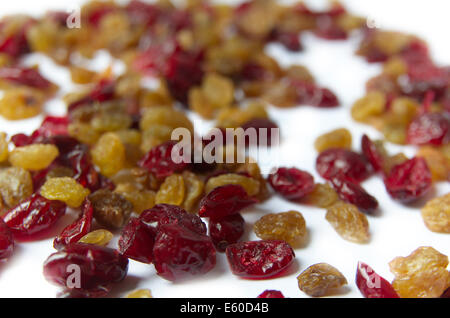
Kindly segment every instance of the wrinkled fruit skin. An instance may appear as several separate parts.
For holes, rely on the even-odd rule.
[[[378,151],[375,145],[371,139],[366,135],[363,135],[362,139],[361,140],[361,144],[362,152],[372,166],[374,170],[374,171],[378,171],[382,170],[383,166],[383,159],[381,155]]]
[[[429,144],[439,146],[450,142],[450,114],[446,113],[426,113],[419,116],[412,121],[409,125],[407,131],[407,142],[411,144],[418,145],[422,145]]]
[[[300,170],[295,168],[279,168],[276,172],[270,175],[268,180],[270,184],[274,190],[285,198],[289,200],[298,200],[310,193],[314,190],[314,179],[312,175],[305,171]]]
[[[211,240],[208,236],[198,234],[176,224],[166,224],[160,226],[153,250],[153,262],[158,275],[168,280],[174,281],[196,275],[204,274],[213,269],[216,263],[216,252],[213,244]]]
[[[356,284],[364,298],[400,298],[396,292],[390,283],[382,277],[377,274],[373,269],[366,264],[361,262],[358,262],[356,277]]]
[[[13,251],[15,245],[13,235],[7,226],[1,218],[0,220],[0,260],[3,260],[8,258],[12,255]]]
[[[90,232],[92,223],[93,215],[93,208],[91,203],[89,200],[85,200],[82,206],[82,214],[80,218],[71,224],[66,227],[54,240],[53,245],[55,249],[60,250],[65,246],[69,244],[78,242],[81,238]]]
[[[378,207],[378,202],[375,197],[374,197],[368,193],[359,185],[346,180],[341,176],[337,176],[332,178],[331,178],[330,182],[338,194],[341,200],[355,205],[362,211],[369,214],[373,213]]]
[[[305,270],[297,277],[299,289],[308,295],[314,297],[320,297],[324,296],[329,295],[331,291],[340,287],[347,284],[347,280],[342,273],[332,266],[326,263],[319,263],[313,265],[309,267]]]
[[[48,200],[38,194],[33,194],[30,198],[26,199],[14,208],[9,211],[3,218],[8,227],[9,227],[17,240],[31,240],[38,239],[40,234],[51,228],[65,213],[66,209],[66,205],[59,201],[54,201]]]
[[[281,291],[273,290],[265,290],[264,292],[257,296],[257,298],[285,298]]]
[[[431,173],[424,158],[415,157],[401,164],[394,166],[389,174],[384,181],[386,189],[392,198],[404,203],[408,203],[420,198],[430,190],[432,183]]]
[[[131,218],[128,223],[124,228],[118,243],[119,247],[119,252],[125,256],[134,260],[144,263],[151,263],[153,258],[153,248],[155,239],[157,232],[155,228],[147,225],[138,218]]]
[[[262,240],[260,241],[253,241],[236,243],[228,246],[226,250],[226,254],[232,273],[237,276],[252,279],[267,279],[279,275],[291,265],[296,255],[290,245],[283,241],[275,240],[266,241]]]
[[[122,281],[126,276],[128,269],[128,259],[124,256],[120,255],[117,251],[112,249],[95,245],[80,243],[75,243],[67,246],[62,250],[50,255],[44,263],[44,275],[47,280],[66,289],[71,290],[69,282],[72,282],[69,275],[73,275],[74,271],[70,266],[78,265],[80,270],[80,288],[73,288],[75,295],[80,296],[86,295],[91,296],[96,294],[104,296],[107,292],[110,284]]]
[[[235,243],[241,238],[244,233],[245,220],[243,218],[240,214],[233,214],[217,220],[211,219],[209,221],[209,234],[216,248],[220,252],[225,252],[228,245]]]
[[[209,217],[215,219],[220,219],[226,216],[238,213],[243,209],[257,202],[255,199],[250,198],[242,186],[238,185],[224,185],[226,186],[217,187],[201,200],[199,214],[202,217]]]
[[[349,150],[336,148],[332,148],[324,151],[319,155],[316,161],[316,168],[318,173],[325,179],[329,180],[333,177],[340,174],[344,175],[347,180],[357,183],[359,183],[369,177],[371,172],[367,160],[361,155],[355,152]]]

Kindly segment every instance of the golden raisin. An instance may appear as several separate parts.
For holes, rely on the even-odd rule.
[[[385,95],[381,92],[377,91],[371,91],[367,95],[356,101],[352,107],[351,112],[352,118],[357,121],[362,122],[366,122],[372,117],[381,115],[385,111],[386,99]]]
[[[138,214],[142,213],[145,210],[152,208],[155,204],[155,198],[156,194],[153,190],[139,189],[135,184],[129,183],[119,183],[116,187],[114,191],[120,194],[125,197],[128,201],[132,203],[135,212]]]
[[[126,158],[125,148],[119,137],[114,133],[106,133],[101,137],[92,149],[91,153],[93,161],[99,168],[101,173],[106,176],[109,177],[114,175],[123,168],[125,164]]]
[[[132,292],[131,292],[124,297],[128,298],[152,298],[152,295],[150,290],[146,289],[138,289],[140,290],[136,290]]]
[[[207,182],[205,186],[205,192],[207,193],[211,192],[215,188],[229,184],[240,185],[245,189],[249,196],[254,196],[258,194],[260,187],[260,183],[256,179],[242,175],[233,173],[225,174],[210,178]]]
[[[339,200],[339,197],[335,190],[328,184],[319,184],[318,182],[315,186],[313,191],[306,196],[304,200],[308,203],[321,208],[327,208],[331,206]]]
[[[101,133],[93,129],[89,124],[78,122],[73,122],[68,125],[68,132],[70,136],[76,139],[81,142],[89,145],[93,145],[97,142],[101,135]]]
[[[105,246],[110,242],[113,237],[113,235],[110,231],[102,229],[98,229],[91,232],[83,236],[79,241],[79,242],[88,244],[92,244],[101,246]]]
[[[349,241],[357,243],[366,243],[369,239],[369,224],[366,215],[360,212],[357,207],[351,204],[342,202],[341,201],[336,203],[327,209],[326,219],[341,237]]]
[[[89,83],[93,81],[96,75],[96,73],[85,68],[80,67],[76,66],[71,66],[70,69],[71,78],[74,83],[81,84],[85,84]]]
[[[404,162],[408,160],[408,159],[404,153],[399,153],[394,155],[385,157],[383,163],[383,170],[386,174],[390,174],[389,173],[393,167]]]
[[[2,132],[0,132],[0,163],[7,161],[9,153],[8,147],[8,143],[6,139],[6,134]]]
[[[427,202],[425,206],[422,209],[421,213],[425,224],[431,231],[445,233],[450,233],[450,193],[433,199]]]
[[[300,212],[294,211],[287,211],[289,212],[267,214],[260,218],[254,225],[254,231],[258,237],[264,240],[284,240],[290,245],[295,248],[301,246],[307,234],[306,223],[304,218]]]
[[[444,181],[448,179],[450,172],[450,165],[448,164],[444,154],[437,149],[430,146],[425,146],[420,148],[417,154],[418,157],[423,157],[426,161],[431,173],[433,181]]]
[[[351,149],[352,145],[352,136],[349,130],[345,128],[339,128],[341,129],[336,129],[320,136],[316,139],[314,144],[315,148],[319,153],[330,148],[342,148]]]
[[[156,204],[163,204],[161,203],[176,205],[181,205],[185,197],[185,187],[184,180],[182,176],[178,174],[173,174],[165,179],[159,190],[156,194],[155,201]]]
[[[326,263],[319,263],[313,265],[309,267],[305,270],[297,277],[299,289],[308,295],[314,297],[320,297],[329,295],[332,291],[337,289],[342,286],[347,284],[347,280],[342,273],[332,266]]]
[[[41,170],[46,168],[58,157],[59,153],[58,149],[55,145],[47,144],[34,144],[30,145],[16,148],[10,153],[9,158],[10,163],[14,166],[23,168],[23,169],[36,171]]]
[[[419,247],[408,256],[404,257],[395,257],[389,264],[391,272],[396,276],[392,284],[399,296],[403,298],[433,298],[440,297],[444,291],[448,288],[450,280],[450,274],[447,270],[448,263],[448,257],[440,253],[432,247]]]
[[[80,207],[84,200],[90,193],[89,189],[85,188],[81,185],[74,179],[69,177],[63,177],[61,178],[52,178],[47,180],[40,190],[41,195],[46,198],[50,200],[58,200],[66,203],[69,207],[76,208]]]
[[[41,113],[43,104],[45,99],[44,95],[42,92],[26,87],[19,87],[21,88],[16,88],[5,90],[3,96],[0,100],[0,115],[4,117],[9,120],[19,120],[28,118],[33,117]]]
[[[185,198],[183,204],[183,208],[187,211],[191,212],[195,212],[195,207],[202,195],[204,189],[204,185],[203,181],[199,179],[196,175],[188,171],[183,171],[182,176],[184,181],[185,189]]]
[[[5,208],[12,208],[18,204],[19,202],[28,197],[33,193],[33,185],[32,178],[30,172],[19,167],[8,167],[10,168],[0,169],[0,202],[2,202]],[[2,209],[0,209],[0,212],[3,212]]]

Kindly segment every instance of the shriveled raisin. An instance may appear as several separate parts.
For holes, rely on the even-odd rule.
[[[448,288],[448,284],[450,277],[450,273],[446,269],[449,262],[447,257],[431,247],[419,247],[408,256],[404,257],[395,257],[389,264],[391,272],[396,276],[392,285],[401,298],[427,298],[440,297],[444,291]]]
[[[253,178],[238,174],[234,173],[230,173],[228,174],[222,174],[215,177],[209,178],[205,186],[205,192],[208,193],[212,191],[215,188],[226,185],[232,184],[241,186],[245,189],[249,196],[254,196],[258,194],[260,187],[259,181]]]
[[[9,167],[11,168],[0,169],[0,201],[4,204],[6,209],[12,208],[28,197],[33,193],[33,184],[31,176],[29,172],[21,168],[17,167]],[[0,208],[0,212],[3,212]]]
[[[365,214],[361,213],[355,205],[342,202],[338,202],[327,209],[326,219],[341,237],[349,241],[357,243],[366,243],[369,239],[369,223]]]
[[[422,209],[421,214],[424,222],[428,229],[435,232],[446,233],[450,233],[450,193],[433,199],[427,202],[425,206]]]
[[[0,115],[4,117],[9,120],[17,120],[24,119],[36,116],[41,112],[42,108],[45,98],[43,93],[33,88],[25,87],[21,87],[19,88],[9,89],[5,91],[3,95],[0,99]]]
[[[185,187],[184,180],[182,176],[178,174],[174,174],[167,177],[164,181],[159,190],[156,194],[155,201],[156,204],[163,204],[180,205],[183,203],[185,196]]]
[[[285,241],[294,248],[301,246],[307,235],[307,231],[305,219],[300,212],[294,211],[287,211],[289,212],[267,214],[260,218],[254,225],[254,231],[258,237],[264,240],[281,240]]]
[[[131,203],[128,201],[121,195],[117,193],[114,193],[109,190],[105,189],[101,189],[89,195],[89,200],[92,202],[94,210],[94,218],[101,224],[108,227],[115,228],[120,228],[125,222],[131,213],[133,208]]]
[[[112,233],[108,231],[103,229],[101,229],[90,232],[82,237],[78,242],[82,243],[99,245],[100,246],[105,246],[110,242],[113,237]]]
[[[297,277],[298,283],[299,288],[305,293],[310,296],[315,297],[320,297],[330,295],[331,292],[347,284],[347,280],[342,274],[342,273],[332,266],[326,263],[320,263],[312,265],[305,270]]]
[[[339,200],[339,197],[335,190],[328,184],[323,184],[317,183],[314,187],[313,191],[306,196],[305,195],[304,201],[315,206],[322,208],[328,208]]]
[[[8,158],[9,152],[8,147],[8,143],[6,139],[6,134],[2,132],[0,132],[0,163],[5,162]]]
[[[126,160],[126,155],[125,148],[122,142],[118,136],[114,133],[106,133],[101,137],[92,149],[91,153],[93,161],[99,168],[101,173],[106,176],[109,177],[114,175],[124,167]]]
[[[46,198],[50,200],[57,200],[61,201],[65,203],[70,207],[75,208],[80,207],[84,200],[90,193],[89,189],[87,189],[80,185],[77,181],[72,178],[66,177],[60,178],[52,178],[47,180],[40,190],[41,195]]]
[[[134,210],[137,214],[141,214],[144,211],[151,208],[155,205],[155,201],[156,193],[151,190],[141,189],[133,183],[119,183],[116,187],[114,191],[120,194],[124,197],[130,202],[132,203]]]
[[[191,212],[196,211],[196,207],[201,196],[202,196],[204,188],[204,184],[202,180],[193,173],[189,171],[183,171],[182,176],[184,181],[185,189],[185,196],[184,201],[182,206],[186,211]]]
[[[9,160],[12,165],[16,167],[20,167],[27,170],[31,170],[36,171],[44,169],[48,167],[59,155],[59,151],[57,147],[53,145],[49,144],[35,144],[16,148],[10,153]]]
[[[385,111],[386,100],[385,96],[382,92],[376,91],[372,91],[374,92],[369,92],[366,96],[356,101],[351,110],[351,114],[353,119],[360,122],[367,122],[373,117],[381,115]]]
[[[329,132],[322,135],[317,138],[314,143],[315,148],[319,153],[330,148],[338,148],[351,149],[352,143],[352,138],[351,134],[348,129],[344,128],[340,128]]]
[[[447,161],[443,153],[437,149],[433,147],[427,146],[423,146],[425,147],[421,147],[417,153],[417,157],[424,158],[430,170],[432,177],[432,181],[443,181],[447,180],[450,176],[450,165]]]

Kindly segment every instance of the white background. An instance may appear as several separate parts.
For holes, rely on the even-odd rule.
[[[124,282],[114,288],[111,296],[119,297],[136,288],[150,288],[155,297],[255,297],[266,289],[277,289],[282,291],[286,297],[306,297],[297,287],[296,276],[307,267],[317,262],[326,262],[338,268],[347,278],[349,285],[338,293],[337,297],[361,297],[354,283],[357,262],[361,260],[367,263],[388,280],[393,278],[387,263],[396,256],[407,255],[419,246],[431,246],[450,256],[450,235],[433,233],[425,227],[420,215],[420,207],[424,202],[419,202],[413,206],[404,206],[392,201],[387,194],[380,178],[374,176],[362,185],[380,201],[380,216],[369,216],[370,230],[372,237],[370,243],[361,245],[344,241],[324,219],[325,210],[287,202],[275,196],[265,204],[247,209],[244,214],[247,223],[246,240],[257,239],[251,230],[252,224],[262,215],[269,212],[281,212],[293,209],[300,211],[305,217],[309,233],[309,242],[305,247],[296,250],[296,262],[288,274],[279,279],[252,281],[240,279],[230,274],[224,255],[218,254],[216,269],[206,275],[181,283],[171,283],[160,278],[156,275],[152,265],[146,265],[131,261],[128,276]],[[292,63],[305,64],[312,72],[320,83],[337,93],[342,103],[341,107],[331,110],[322,110],[305,106],[288,110],[270,109],[271,116],[282,128],[283,145],[280,165],[293,165],[314,173],[317,181],[322,181],[315,172],[314,163],[316,156],[312,141],[320,134],[339,127],[347,127],[353,132],[354,147],[359,150],[359,141],[363,132],[374,138],[382,137],[376,130],[352,121],[349,112],[352,103],[364,94],[364,85],[367,79],[381,71],[378,65],[368,65],[361,59],[353,55],[357,42],[356,38],[343,42],[327,42],[311,36],[303,36],[305,51],[301,53],[291,54],[276,46],[269,46],[269,52],[279,58],[281,65],[288,65]],[[436,61],[444,65],[450,64],[450,43],[448,39],[450,2],[441,0],[415,0],[403,1],[381,0],[348,0],[343,2],[351,11],[373,19],[384,28],[410,32],[425,38],[429,43]],[[58,288],[45,281],[42,274],[42,263],[53,251],[51,240],[18,245],[14,255],[7,263],[0,266],[0,297],[54,297]],[[65,10],[82,1],[44,0],[38,1],[15,0],[0,2],[0,14],[27,13],[38,16],[48,9],[58,9]],[[73,88],[67,71],[56,67],[47,58],[33,57],[27,63],[40,63],[42,72],[61,86],[64,93]],[[0,130],[10,133],[33,131],[39,124],[40,118],[11,123],[0,119]],[[64,114],[64,104],[60,101],[52,101],[46,109],[53,114]],[[390,152],[404,151],[410,156],[415,154],[414,148],[389,145]],[[101,54],[92,67],[99,70],[108,66],[108,59]],[[438,185],[431,195],[440,195],[448,192],[450,188],[447,183]],[[199,127],[208,127],[211,123],[201,123],[193,116]],[[69,215],[61,223],[61,228],[74,217]],[[311,1],[319,8],[325,1]]]

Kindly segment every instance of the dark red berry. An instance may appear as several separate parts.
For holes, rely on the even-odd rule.
[[[338,194],[341,200],[353,204],[359,208],[363,212],[371,214],[376,210],[378,206],[378,202],[375,197],[366,192],[360,185],[353,183],[347,180],[341,176],[334,176],[330,181],[334,188]]]
[[[281,291],[275,290],[266,290],[258,296],[256,297],[259,298],[285,298]]]
[[[74,173],[73,178],[84,187],[89,188],[92,192],[98,190],[100,181],[99,175],[95,169],[92,163],[88,147],[80,144],[76,146],[69,152],[63,158],[67,165],[72,168]]]
[[[138,218],[130,218],[129,222],[124,228],[121,234],[118,244],[120,253],[129,258],[144,263],[151,263],[153,258],[153,248],[155,239],[157,232],[156,228],[148,225]]]
[[[383,158],[376,147],[376,146],[368,136],[364,134],[361,140],[361,144],[362,152],[363,154],[371,165],[374,171],[378,171],[382,170],[383,166]]]
[[[85,200],[82,206],[82,214],[80,218],[71,224],[66,227],[54,240],[53,245],[55,249],[60,250],[69,244],[78,242],[81,238],[90,232],[92,223],[93,215],[93,209],[92,204],[89,200]]]
[[[385,186],[388,192],[393,199],[406,203],[416,200],[428,192],[431,188],[432,183],[431,174],[426,162],[423,158],[414,157],[414,158],[393,167],[389,175],[384,179]]]
[[[425,113],[415,118],[409,125],[407,129],[407,142],[411,144],[420,145],[429,144],[439,146],[450,142],[450,115],[447,113]]]
[[[255,138],[253,139],[248,136],[250,135],[245,135],[245,144],[247,147],[251,145],[266,146],[272,146],[272,135],[273,129],[279,129],[277,125],[272,121],[268,119],[262,118],[257,118],[251,120],[247,122],[242,125],[244,132],[250,133],[249,129],[254,129],[255,133]],[[274,140],[276,144],[279,140]]]
[[[114,99],[115,93],[115,82],[110,80],[105,79],[96,84],[96,85],[88,95],[80,99],[75,101],[68,105],[68,109],[69,115],[76,109],[80,107],[85,105],[89,105],[95,102],[99,102],[99,103]]]
[[[9,211],[3,218],[8,227],[9,227],[17,240],[34,240],[40,238],[39,236],[52,227],[65,213],[66,209],[66,205],[59,201],[52,201],[45,198],[38,194],[34,194]]]
[[[177,224],[166,224],[160,226],[153,250],[153,262],[158,275],[168,280],[174,281],[191,276],[204,274],[213,269],[216,263],[216,253],[213,244],[208,236],[199,234],[191,231]]]
[[[294,168],[279,168],[272,174],[270,174],[268,179],[269,183],[274,190],[285,198],[289,200],[298,200],[313,191],[314,187],[314,179],[312,175],[305,171]]]
[[[42,138],[48,138],[54,136],[68,136],[68,129],[69,121],[66,116],[61,117],[51,116],[46,116],[42,122],[41,126],[37,130],[33,132],[32,137],[35,138],[39,137]]]
[[[0,218],[0,260],[3,260],[8,258],[12,255],[15,243],[14,242],[13,234],[3,220],[3,219]]]
[[[62,287],[74,297],[94,297],[105,296],[109,290],[110,285],[122,281],[125,277],[128,270],[128,259],[113,249],[92,244],[76,243],[67,246],[63,249],[49,256],[44,264],[44,276],[50,282]]]
[[[216,248],[220,252],[225,252],[228,245],[235,243],[241,238],[244,233],[245,222],[243,218],[240,214],[233,214],[217,220],[211,219],[209,221],[209,234]]]
[[[300,41],[300,36],[298,33],[292,32],[275,30],[271,35],[270,38],[271,41],[277,42],[284,46],[287,50],[294,52],[298,52],[302,50],[303,49],[302,45]]]
[[[400,298],[396,292],[390,283],[382,277],[377,274],[373,269],[366,264],[358,261],[358,266],[356,276],[356,284],[360,291],[362,295],[366,298]]]
[[[51,82],[42,76],[36,68],[12,67],[4,67],[0,69],[0,78],[14,83],[28,86],[43,90],[47,89],[51,87]]]
[[[256,200],[250,197],[242,186],[230,184],[230,185],[221,186],[214,189],[201,200],[200,204],[199,215],[202,217],[209,217],[215,219],[220,219],[226,216],[238,213],[243,209],[257,202]]]
[[[0,39],[0,53],[4,53],[14,58],[18,58],[30,51],[26,36],[26,30],[31,23],[27,23],[23,28],[14,34]]]
[[[266,241],[253,241],[237,243],[228,246],[226,250],[227,258],[231,269],[234,275],[240,276],[244,278],[265,279],[273,277],[280,274],[288,268],[292,263],[296,255],[290,245],[283,241],[274,240],[272,241]]]
[[[332,148],[321,152],[316,161],[316,168],[319,174],[324,178],[328,180],[337,175],[343,175],[347,180],[358,183],[366,179],[371,174],[371,170],[369,164],[364,156],[350,150],[338,148]]]
[[[295,88],[297,97],[297,102],[300,104],[315,106],[320,107],[335,107],[339,105],[339,101],[335,94],[327,88],[323,88],[319,87],[314,84],[303,81],[297,80],[291,80],[291,85]]]
[[[153,24],[157,19],[160,16],[161,12],[160,8],[156,5],[136,0],[132,0],[126,5],[125,9],[131,21],[139,25],[144,25],[149,26]]]

